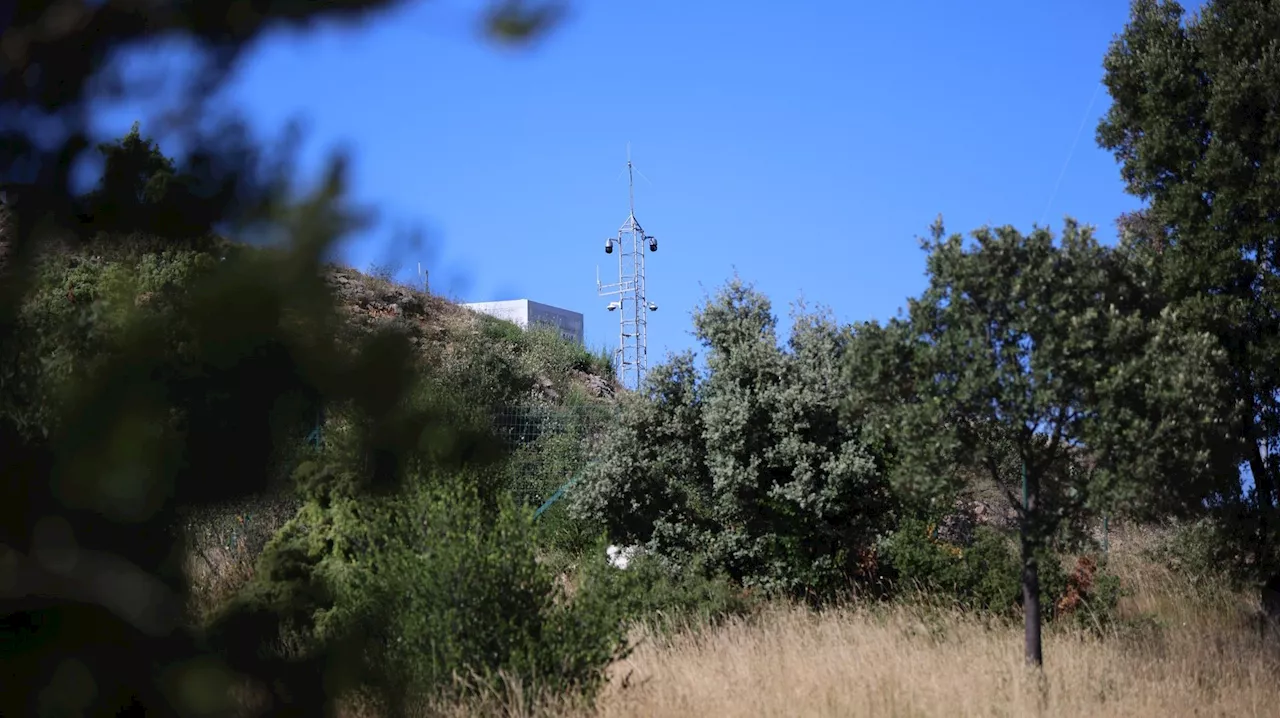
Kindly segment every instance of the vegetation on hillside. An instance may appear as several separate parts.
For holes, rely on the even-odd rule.
[[[81,202],[92,208],[105,196],[143,197],[130,216],[80,214],[82,235],[42,251],[30,265],[34,281],[18,312],[1,364],[6,380],[3,409],[14,428],[34,450],[65,431],[67,389],[124,359],[131,332],[146,332],[146,352],[168,389],[170,440],[220,430],[230,452],[251,449],[229,425],[260,419],[260,487],[251,495],[211,497],[208,505],[180,504],[168,527],[182,534],[193,624],[234,663],[264,672],[331,651],[357,633],[374,642],[422,634],[407,655],[375,652],[352,670],[361,691],[408,698],[451,691],[454,671],[469,671],[492,682],[501,671],[543,684],[591,686],[621,640],[617,621],[605,621],[588,594],[566,605],[556,604],[554,577],[536,561],[528,512],[505,497],[538,502],[581,467],[581,455],[547,461],[557,442],[582,442],[601,427],[589,421],[607,413],[616,386],[597,356],[545,329],[523,330],[384,279],[321,264],[312,271],[332,303],[324,330],[334,356],[357,362],[362,354],[398,346],[404,388],[385,398],[386,420],[432,421],[448,434],[434,437],[410,425],[400,447],[375,444],[379,426],[356,394],[331,395],[297,380],[268,404],[243,395],[234,403],[207,405],[227,394],[209,370],[261,362],[262,344],[253,341],[240,356],[222,357],[229,329],[210,326],[198,299],[230,271],[265,270],[284,259],[277,252],[167,228],[162,190],[174,164],[135,127],[122,141],[103,145],[104,178]],[[433,620],[423,607],[442,607],[438,592],[461,585],[482,600],[468,613],[450,609]],[[292,342],[315,343],[315,329],[285,310],[278,329]],[[432,643],[452,620],[473,626],[465,641],[452,650]],[[589,423],[568,434],[546,420],[558,412]],[[444,524],[463,522],[441,534],[422,534],[423,522]],[[476,575],[480,555],[490,556],[492,573]],[[241,644],[238,637],[275,635],[277,639]],[[372,480],[386,483],[372,496],[361,493]],[[270,646],[288,646],[271,661],[262,654]],[[486,639],[473,628],[493,625],[493,638]],[[514,426],[498,426],[506,414],[521,420]],[[199,452],[220,452],[222,447],[205,443]],[[522,612],[504,624],[491,618]],[[518,430],[519,437],[502,437],[502,428]],[[427,573],[442,571],[430,590]]]
[[[1274,705],[1275,646],[1247,591],[1276,570],[1275,448],[1280,430],[1274,297],[1280,248],[1276,214],[1280,3],[1212,0],[1193,18],[1172,1],[1140,0],[1104,61],[1113,104],[1098,133],[1145,209],[1122,220],[1123,241],[1107,248],[1070,220],[1060,234],[1000,227],[925,239],[929,285],[897,320],[849,325],[799,306],[785,344],[769,298],[734,277],[694,313],[698,349],[654,366],[640,392],[621,392],[605,359],[555,336],[477,315],[427,293],[328,263],[336,243],[363,218],[346,200],[340,161],[316,184],[293,177],[288,159],[266,157],[229,112],[205,104],[240,50],[269,28],[386,10],[392,1],[280,2],[248,15],[229,2],[77,5],[18,4],[0,108],[33,122],[0,127],[6,198],[0,248],[0,588],[0,673],[8,677],[0,714],[331,715],[360,708],[380,715],[477,710],[625,713],[753,710],[807,690],[814,712],[1085,712],[1104,705],[1133,713],[1210,705],[1227,694],[1243,714]],[[201,59],[186,115],[174,116],[188,154],[171,158],[138,126],[120,140],[90,147],[83,110],[94,92],[132,89],[104,82],[115,49],[183,34]],[[484,20],[497,37],[529,39],[556,17],[556,8],[501,1]],[[84,158],[100,160],[101,179],[85,193],[70,190],[71,167]],[[606,544],[626,546],[627,570],[605,564]],[[1015,623],[1023,624],[1025,671],[1016,670]],[[1118,679],[1087,663],[1131,668]]]
[[[792,595],[832,594],[865,569],[876,538],[892,527],[895,503],[885,483],[881,457],[840,414],[839,368],[850,336],[823,313],[799,313],[786,350],[780,348],[770,301],[752,288],[735,279],[694,313],[695,336],[707,351],[705,372],[698,371],[689,352],[651,369],[643,395],[626,402],[618,430],[610,435],[585,483],[573,496],[579,515],[605,523],[614,539],[642,545],[678,569],[699,558],[705,567],[721,570],[744,586]]]

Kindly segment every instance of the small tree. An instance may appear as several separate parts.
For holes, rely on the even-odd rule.
[[[142,233],[168,239],[191,239],[203,236],[226,214],[245,190],[237,187],[231,162],[206,150],[187,157],[181,167],[171,158],[165,155],[154,141],[141,133],[140,123],[134,122],[129,133],[114,142],[100,144],[97,149],[103,160],[103,171],[94,189],[80,200],[91,229],[111,233]]]
[[[1127,278],[1125,257],[1096,244],[1091,232],[1068,220],[1060,246],[1041,228],[1027,237],[1008,227],[975,231],[976,246],[966,247],[958,234],[946,238],[940,219],[926,243],[930,284],[920,299],[910,301],[908,318],[858,327],[849,365],[855,406],[864,406],[864,418],[894,449],[893,481],[904,488],[934,495],[956,487],[962,464],[984,466],[998,485],[1011,487],[1010,469],[1021,472],[1024,496],[1008,495],[1019,514],[1027,662],[1041,665],[1039,575],[1035,554],[1062,520],[1091,508],[1136,511],[1174,510],[1195,503],[1213,488],[1205,446],[1221,431],[1217,357],[1210,337],[1181,331],[1176,314],[1147,315]]]
[[[141,219],[154,213],[155,208],[165,202],[175,178],[176,170],[173,160],[163,154],[155,143],[141,134],[140,123],[135,122],[125,136],[113,143],[101,143],[98,148],[104,163],[103,172],[95,189],[86,199],[95,224],[105,229],[118,230],[135,229]]]
[[[698,369],[690,353],[650,370],[644,395],[628,401],[618,428],[607,440],[601,457],[575,495],[575,509],[606,524],[613,539],[644,544],[668,561],[684,565],[699,555],[743,583],[790,594],[822,594],[838,587],[858,566],[860,555],[890,523],[892,504],[878,456],[861,441],[858,427],[842,420],[838,371],[849,333],[822,314],[797,312],[788,348],[780,347],[769,299],[735,279],[694,314],[695,332],[707,351],[705,372]]]

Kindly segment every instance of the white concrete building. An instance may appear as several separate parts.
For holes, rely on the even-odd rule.
[[[471,303],[462,305],[475,311],[512,322],[527,330],[531,325],[543,324],[557,329],[566,340],[584,344],[584,319],[583,314],[525,299],[503,301]]]

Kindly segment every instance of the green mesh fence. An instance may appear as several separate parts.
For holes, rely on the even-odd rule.
[[[517,500],[537,508],[539,515],[572,490],[572,486],[595,456],[604,433],[618,417],[618,406],[601,402],[559,407],[540,404],[500,407],[493,412],[494,429],[512,450],[511,460],[504,465],[504,481]],[[240,556],[255,557],[271,537],[296,513],[300,501],[290,492],[286,491],[266,496],[257,496],[223,506],[206,507],[184,518],[182,523],[193,553],[210,566]],[[306,438],[309,444],[322,445],[323,414],[318,414],[315,426]]]
[[[594,456],[605,431],[618,417],[617,406],[602,403],[565,406],[532,405],[501,407],[495,411],[494,423],[497,434],[512,448],[512,456],[505,468],[505,482],[517,500],[542,507],[551,499],[563,495],[565,485],[579,475]]]
[[[519,502],[541,505],[540,514],[550,502],[559,499],[595,454],[600,440],[610,423],[618,419],[618,405],[600,402],[561,406],[534,404],[497,407],[493,414],[493,429],[512,451],[512,457],[505,467],[504,482]],[[324,412],[318,412],[315,426],[306,439],[307,443],[317,447],[323,444]]]

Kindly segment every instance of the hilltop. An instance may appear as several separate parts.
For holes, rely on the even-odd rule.
[[[479,313],[440,296],[346,267],[330,265],[323,270],[326,281],[333,291],[341,310],[355,328],[370,330],[390,324],[406,330],[413,342],[429,352],[436,351],[456,362],[466,360],[457,353],[467,350],[493,352],[510,364],[519,363],[522,348],[515,324]],[[621,389],[605,358],[582,351],[570,364],[550,360],[540,367],[536,361],[523,363],[533,382],[534,399],[559,403],[567,392],[577,391],[590,399],[608,401],[613,400]],[[566,351],[572,351],[573,344],[561,340]],[[552,345],[556,341],[549,336],[543,339]]]
[[[361,333],[388,328],[405,333],[424,355],[437,359],[456,369],[480,362],[506,376],[507,384],[494,399],[505,403],[529,401],[561,403],[571,398],[611,402],[622,389],[605,354],[594,353],[539,328],[523,331],[516,324],[484,315],[438,295],[396,282],[392,278],[329,262],[320,269],[338,310],[353,331]],[[90,239],[78,241],[66,238],[46,243],[39,258],[41,283],[47,286],[64,285],[70,292],[65,306],[47,306],[43,309],[61,313],[76,305],[82,309],[101,297],[105,289],[98,280],[122,270],[140,279],[137,303],[142,306],[161,292],[178,290],[202,267],[238,251],[267,251],[220,237],[178,241],[135,234],[122,237],[99,234]],[[0,202],[0,271],[4,268],[9,249],[10,211]]]

